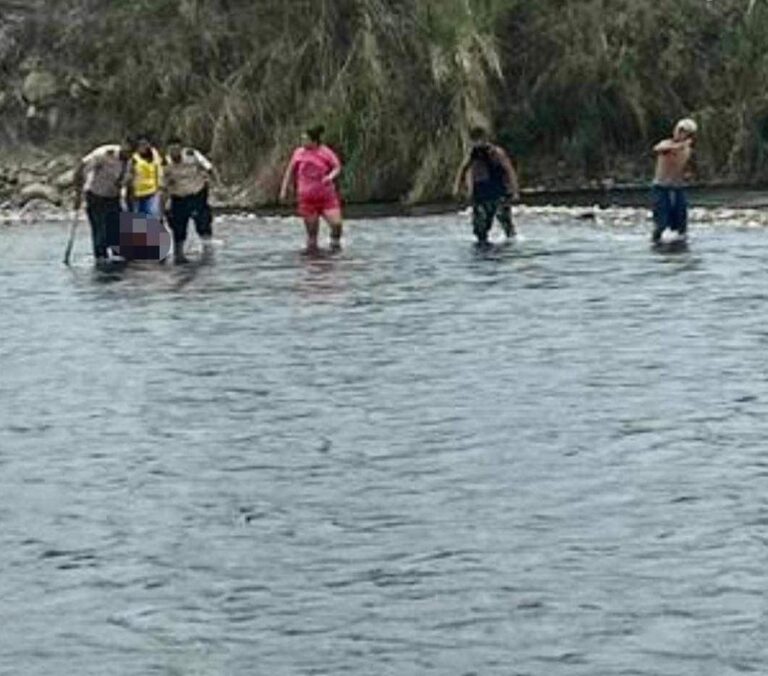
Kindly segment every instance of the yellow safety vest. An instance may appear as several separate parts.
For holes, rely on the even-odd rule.
[[[146,160],[138,154],[134,154],[133,159],[133,195],[138,198],[152,195],[158,192],[160,188],[162,172],[162,161],[158,152],[153,149],[153,158],[150,162]]]

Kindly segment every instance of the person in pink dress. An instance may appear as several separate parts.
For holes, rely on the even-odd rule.
[[[319,222],[321,217],[329,224],[331,233],[330,242],[331,249],[336,250],[341,248],[342,226],[341,200],[334,182],[341,172],[341,163],[335,152],[321,142],[325,128],[318,126],[306,130],[302,137],[303,145],[295,149],[284,175],[280,193],[280,201],[286,201],[289,187],[294,184],[298,205],[298,214],[304,221],[306,229],[308,251],[315,251],[318,247]]]

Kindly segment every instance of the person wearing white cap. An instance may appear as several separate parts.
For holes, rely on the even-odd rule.
[[[671,230],[678,239],[684,239],[687,231],[687,219],[688,205],[685,189],[686,170],[692,155],[693,145],[698,128],[696,122],[689,117],[678,121],[674,129],[672,138],[665,139],[654,146],[653,151],[656,158],[656,166],[652,189],[653,199],[653,216],[655,225],[652,237],[653,244],[661,243],[664,231]]]

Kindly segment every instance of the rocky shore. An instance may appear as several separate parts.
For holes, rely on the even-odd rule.
[[[0,204],[6,209],[17,209],[25,207],[31,202],[43,202],[55,207],[65,207],[71,204],[73,179],[78,157],[77,153],[57,153],[30,146],[22,152],[0,153],[0,196]],[[222,209],[232,209],[256,210],[276,206],[274,199],[265,198],[265,191],[254,189],[247,180],[216,185],[212,193],[212,205]],[[554,171],[551,182],[524,186],[524,193],[529,196],[554,193],[598,193],[633,186],[629,183],[619,183],[612,177],[583,184]],[[384,204],[402,204],[403,200],[394,196]],[[444,195],[443,200],[450,196]]]
[[[40,154],[6,160],[0,164],[0,203],[7,208],[21,208],[33,201],[40,201],[56,206],[64,206],[72,200],[72,189],[76,159],[70,155],[51,156]]]
[[[69,211],[73,198],[72,189],[77,155],[72,153],[55,153],[33,148],[22,153],[1,155],[0,166],[0,210],[3,214]],[[619,206],[648,206],[648,182],[642,178],[635,181],[619,181],[609,178],[584,184],[560,175],[550,184],[526,185],[522,191],[522,202],[530,206],[567,205],[586,209]],[[691,188],[693,202],[701,205],[752,209],[768,207],[768,190],[760,186],[709,182]],[[211,203],[218,212],[233,213],[290,214],[293,208],[263,199],[263,193],[250,189],[247,181],[215,185],[211,195]],[[457,203],[447,198],[423,203],[409,203],[397,198],[377,203],[348,201],[346,211],[349,217],[416,216],[457,210]]]
[[[60,153],[56,154],[35,150],[14,156],[6,154],[4,161],[0,160],[0,208],[6,211],[11,210],[28,209],[34,207],[52,207],[67,208],[72,204],[74,175],[78,160],[77,155],[70,153]],[[250,199],[247,191],[239,186],[216,186],[211,199],[214,206],[225,208],[254,208],[261,206]]]

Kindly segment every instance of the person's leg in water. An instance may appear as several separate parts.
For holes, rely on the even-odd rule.
[[[107,222],[108,208],[103,198],[87,193],[86,196],[86,212],[91,229],[93,254],[97,264],[107,260]]]
[[[479,245],[484,245],[488,243],[488,236],[492,226],[497,207],[495,201],[480,201],[474,203],[472,209],[472,213],[473,231]]]
[[[516,230],[512,216],[512,211],[511,206],[506,198],[505,198],[500,201],[497,211],[496,217],[503,230],[504,234],[508,239],[514,237],[516,234]]]
[[[318,248],[319,219],[319,215],[310,215],[308,214],[304,216],[304,221],[306,233],[306,249],[307,253],[312,253],[317,252]]]
[[[681,237],[687,236],[688,205],[686,193],[683,188],[678,188],[673,191],[674,197],[674,201],[671,207],[671,222],[670,226],[672,230],[678,232]]]
[[[184,247],[187,236],[189,217],[189,198],[184,198],[172,197],[169,219],[169,224],[173,237],[173,253],[174,263],[180,264],[189,262],[184,253]]]
[[[113,258],[122,257],[120,249],[121,206],[118,198],[109,198],[106,208],[105,219],[105,240],[108,252],[113,252]]]
[[[672,208],[669,193],[671,192],[669,188],[655,185],[652,189],[654,230],[652,236],[652,242],[657,245],[661,240],[661,236],[664,230],[670,226],[670,215]]]
[[[326,209],[323,213],[323,217],[329,225],[330,229],[330,246],[331,250],[337,251],[341,249],[341,240],[343,232],[343,224],[341,208],[335,207],[330,209]]]
[[[208,202],[208,187],[191,198],[191,207],[192,211],[191,215],[194,222],[196,231],[202,242],[204,250],[210,249],[212,236],[212,224],[213,218],[212,211]]]

